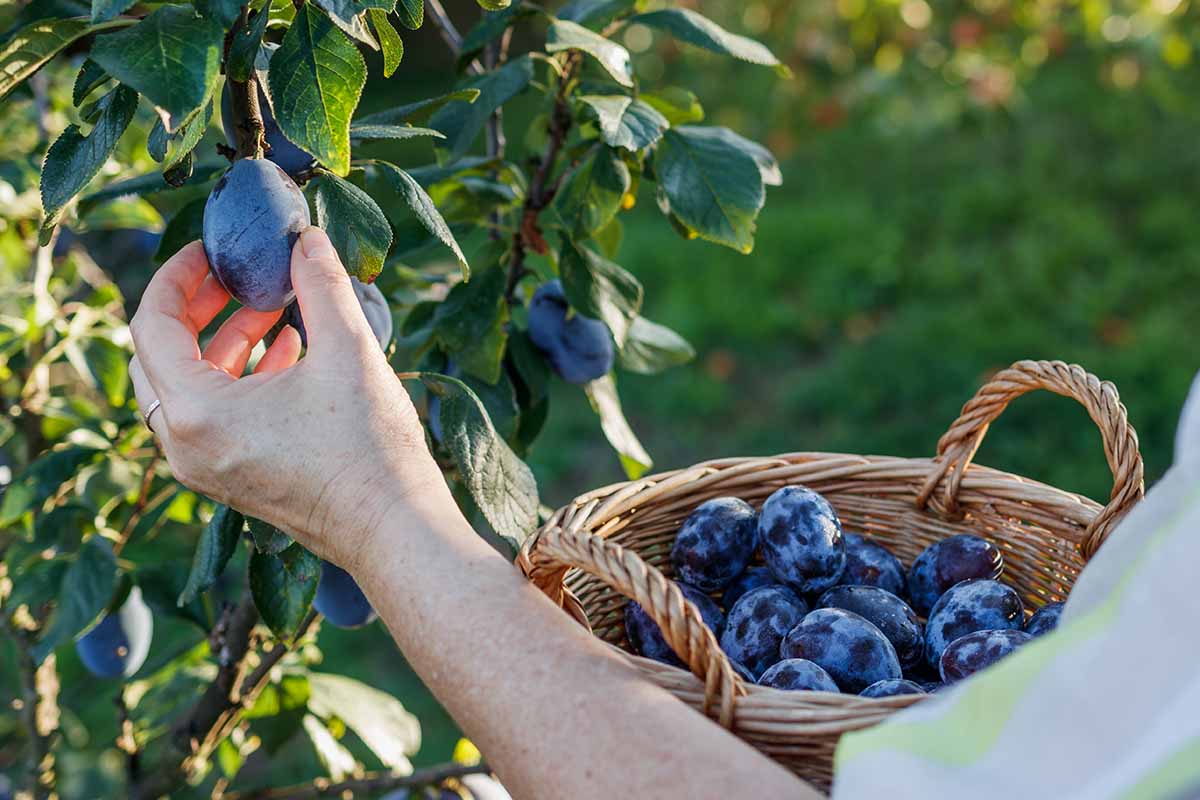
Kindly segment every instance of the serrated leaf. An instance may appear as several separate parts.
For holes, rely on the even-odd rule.
[[[117,565],[111,542],[99,536],[93,536],[83,543],[76,556],[63,575],[58,594],[56,608],[51,622],[31,651],[34,661],[40,664],[58,645],[68,641],[86,628],[107,608],[116,587]]]
[[[256,551],[264,554],[273,555],[280,553],[292,545],[293,540],[290,536],[271,525],[259,519],[246,516],[245,520],[246,526],[250,533],[255,545]]]
[[[184,206],[168,221],[161,238],[154,259],[156,263],[161,263],[181,249],[187,244],[200,238],[202,234],[203,213],[207,198],[199,198]]]
[[[229,560],[235,553],[244,528],[244,518],[239,512],[225,505],[217,505],[212,517],[202,531],[196,546],[186,584],[177,601],[178,606],[184,606],[215,585]]]
[[[611,374],[587,384],[585,389],[594,410],[600,418],[602,430],[606,438],[618,454],[621,464],[629,479],[635,480],[643,475],[654,463],[630,427],[624,415],[614,379]]]
[[[756,218],[763,204],[765,195],[761,171],[756,161],[725,128],[683,126],[668,130],[655,150],[654,168],[660,188],[669,206],[669,212],[698,237],[748,253],[752,250]]]
[[[391,695],[345,676],[311,671],[309,678],[311,690],[308,706],[313,713],[327,720],[336,718],[357,734],[364,744],[390,769],[404,771],[411,767],[408,757],[416,753],[421,744],[420,724],[415,716],[408,712],[398,700]]]
[[[618,348],[623,346],[630,326],[641,308],[643,297],[642,286],[632,274],[584,246],[566,242],[559,262],[563,289],[569,303],[580,314],[602,320],[610,330]]]
[[[621,86],[633,87],[631,58],[629,52],[621,45],[579,24],[567,20],[557,19],[551,24],[547,33],[546,48],[548,52],[553,53],[571,49],[586,53],[596,59],[604,70]]]
[[[242,0],[193,0],[194,5],[201,14],[211,18],[221,24],[223,28],[230,29],[239,18],[242,4]]]
[[[446,160],[453,161],[465,155],[493,112],[527,87],[533,76],[533,63],[530,56],[524,54],[498,69],[487,73],[471,81],[466,88],[478,89],[480,94],[477,100],[470,104],[453,104],[445,105],[435,113],[429,122],[429,126],[443,132],[448,139],[438,146],[446,151]]]
[[[392,241],[392,230],[387,218],[368,194],[353,184],[334,175],[324,174],[317,180],[313,198],[317,225],[326,231],[348,272],[364,282],[371,283],[380,272]]]
[[[782,173],[776,158],[766,147],[727,128],[720,128],[724,136],[730,143],[735,144],[751,156],[758,166],[764,184],[770,186],[781,186],[783,182]]]
[[[479,398],[461,380],[423,372],[421,379],[428,389],[441,397],[439,419],[444,437],[443,442],[455,460],[461,479],[476,504],[495,532],[518,547],[536,526],[538,505],[536,481],[531,470],[497,434]]]
[[[669,368],[687,363],[696,355],[691,345],[676,332],[639,315],[632,320],[628,330],[626,339],[618,354],[618,362],[623,369],[642,374],[657,374]]]
[[[396,6],[396,11],[401,22],[404,26],[411,30],[416,30],[420,28],[423,23],[424,15],[424,0],[399,0]]]
[[[424,128],[406,125],[374,124],[356,123],[351,124],[350,131],[351,139],[372,140],[384,139],[401,140],[429,137],[441,139],[445,136],[439,131],[429,128]]]
[[[231,39],[225,65],[226,74],[229,79],[246,83],[255,67],[255,63],[270,15],[269,4],[257,12],[249,25],[239,28]]]
[[[77,107],[83,102],[94,89],[109,79],[108,74],[97,64],[89,58],[84,61],[73,85],[72,96],[73,105]]]
[[[325,166],[341,176],[348,174],[350,163],[349,125],[366,79],[365,62],[355,46],[325,15],[305,4],[299,11],[270,62],[268,79],[275,118],[285,136],[299,147],[311,153]]]
[[[320,560],[297,543],[279,553],[272,554],[255,551],[250,558],[249,577],[251,595],[264,622],[280,641],[290,642],[310,608],[319,582],[321,567]]]
[[[127,398],[129,383],[128,365],[130,353],[107,338],[90,337],[82,347],[87,366],[110,406],[120,408],[124,406]]]
[[[458,284],[450,291],[434,313],[433,326],[435,335],[446,351],[452,353],[462,371],[494,384],[499,377],[506,336],[507,305],[504,300],[506,273],[499,265],[493,264],[479,272],[471,281]]]
[[[92,460],[99,450],[90,446],[74,444],[56,448],[41,455],[13,479],[0,498],[0,529],[15,523],[28,510],[38,508],[85,464]]]
[[[556,10],[555,15],[560,19],[570,21],[593,28],[602,26],[613,20],[622,13],[632,8],[637,4],[637,0],[572,0]]]
[[[404,50],[403,41],[388,19],[387,12],[380,9],[369,9],[368,16],[377,36],[381,49],[384,63],[383,72],[385,78],[391,77],[402,61]]]
[[[755,40],[732,33],[695,11],[683,8],[671,8],[634,15],[627,21],[666,32],[680,40],[704,49],[752,63],[766,66],[781,67],[781,63],[767,47]]]
[[[115,148],[119,139],[132,119],[138,103],[138,95],[126,86],[119,86],[102,100],[103,108],[92,130],[85,137],[76,125],[69,126],[50,147],[43,162],[41,178],[41,197],[45,217],[39,242],[44,245],[67,203],[97,175]]]
[[[218,21],[197,15],[191,8],[170,5],[160,7],[131,28],[98,37],[92,46],[91,57],[112,76],[145,96],[168,116],[167,132],[172,133],[212,96],[219,71],[224,32]]]
[[[672,126],[702,121],[705,116],[704,110],[695,94],[688,90],[677,87],[667,87],[656,92],[640,94],[640,99],[662,114]]]
[[[77,206],[79,215],[85,215],[99,205],[122,197],[141,196],[167,190],[172,188],[165,183],[160,173],[153,172],[109,184],[101,189],[83,196],[78,202]],[[211,165],[197,166],[188,182],[195,184],[199,184],[215,177],[226,169],[227,165]]]
[[[133,24],[134,20],[116,20],[92,26],[86,18],[40,19],[16,31],[0,50],[0,99],[4,98],[15,88],[26,80],[59,52],[78,39],[90,33],[122,27]]]
[[[579,98],[595,112],[604,142],[612,147],[619,147],[631,150],[639,150],[654,144],[660,139],[664,130],[668,128],[670,123],[659,111],[641,100],[622,95],[586,95]]]
[[[367,29],[364,12],[370,9],[381,9],[389,13],[395,5],[395,0],[313,0],[316,4],[327,11],[334,24],[351,37],[374,49],[379,49],[379,45]]]
[[[464,280],[470,276],[470,268],[463,253],[451,231],[429,195],[413,176],[388,162],[376,161],[375,165],[383,171],[397,192],[401,195],[420,223],[433,235],[452,251],[462,268]]]
[[[554,197],[552,208],[567,231],[575,239],[587,238],[610,222],[620,210],[622,199],[631,186],[631,177],[628,167],[616,151],[602,144],[596,144],[573,170]]]
[[[210,124],[213,114],[213,104],[210,99],[201,109],[182,125],[176,133],[168,134],[161,118],[156,123],[147,140],[147,148],[152,158],[161,163],[164,174],[181,164],[192,152],[199,143]]]

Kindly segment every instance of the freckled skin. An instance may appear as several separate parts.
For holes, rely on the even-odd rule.
[[[266,157],[279,166],[290,175],[298,175],[312,169],[316,162],[313,156],[286,138],[273,116],[271,106],[260,81],[258,85],[258,96],[260,112],[264,127],[264,139],[269,148]],[[236,148],[237,140],[232,125],[233,118],[230,93],[226,82],[221,99],[221,112],[223,129],[229,146]]]
[[[753,554],[757,520],[753,507],[738,498],[716,498],[702,504],[691,513],[683,524],[672,547],[671,557],[678,579],[707,592],[721,590],[746,568]]]
[[[908,588],[911,605],[917,613],[927,617],[940,596],[957,583],[972,579],[996,580],[1001,575],[1003,567],[1002,553],[995,545],[979,537],[967,534],[960,534],[935,543],[922,552],[915,560],[908,574]]]
[[[1024,631],[1004,629],[976,631],[957,638],[946,647],[939,661],[939,670],[944,681],[948,684],[965,678],[992,665],[1034,638]]]
[[[106,615],[89,631],[76,642],[76,650],[85,668],[95,676],[106,679],[132,676],[140,669],[148,656],[153,630],[153,614],[142,599],[140,589],[134,587],[120,609]]]
[[[845,566],[846,556],[840,521],[831,505],[817,493],[800,486],[789,486],[776,491],[766,500],[759,515],[758,542],[767,566],[778,580],[801,593],[821,592],[836,584]]]
[[[212,273],[226,290],[242,304],[259,311],[273,311],[285,307],[294,297],[291,281],[291,252],[300,232],[311,224],[308,205],[299,188],[278,166],[264,159],[240,159],[214,186],[205,206],[202,239]]]
[[[780,651],[784,659],[803,658],[814,662],[828,672],[844,692],[857,693],[879,680],[902,678],[902,671],[894,648],[880,630],[858,614],[840,609],[825,608],[810,612],[783,640]]]
[[[981,630],[1020,630],[1024,619],[1023,605],[1019,596],[1012,588],[993,580],[971,580],[955,585],[940,598],[930,614],[926,627],[925,649],[927,662],[936,668],[943,652],[950,643],[961,636]]]
[[[575,384],[583,384],[605,376],[612,368],[615,358],[613,341],[607,326],[601,321],[574,312],[568,317],[569,306],[559,280],[545,283],[536,291],[528,307],[528,332],[531,340],[547,360],[552,369],[565,381]]]
[[[381,348],[386,349],[392,338],[393,330],[393,319],[386,298],[376,285],[364,283],[351,275],[351,282],[357,298],[374,335],[380,344]],[[298,302],[294,301],[284,310],[283,321],[295,328],[300,335],[303,347],[307,347],[307,335]]]
[[[332,563],[322,561],[322,572],[316,595],[313,602],[314,608],[325,616],[330,623],[341,628],[357,628],[367,625],[376,618],[376,613],[357,584],[349,574]]]
[[[673,666],[683,666],[682,661],[678,658],[664,638],[658,626],[638,603],[630,601],[625,607],[624,618],[626,631],[632,650],[641,655]],[[677,583],[685,598],[698,608],[704,622],[717,637],[721,635],[725,622],[724,615],[713,599],[696,588],[683,583]]]
[[[917,694],[926,694],[925,690],[915,682],[903,679],[887,679],[875,683],[869,686],[859,694],[863,697],[878,698]]]
[[[754,566],[748,568],[729,583],[722,596],[722,606],[728,612],[741,596],[754,589],[766,586],[782,586],[766,566]]]
[[[778,689],[796,691],[820,691],[834,693],[839,693],[840,689],[829,673],[811,661],[796,658],[780,661],[767,670],[760,679],[758,684]]]
[[[1024,631],[1034,637],[1043,635],[1057,628],[1064,606],[1061,602],[1045,604],[1033,614],[1024,626]]]
[[[808,612],[808,606],[792,592],[781,585],[756,588],[742,596],[729,612],[720,642],[723,651],[731,658],[739,662],[756,677],[780,659],[779,649],[784,636],[801,621]]]
[[[856,534],[845,533],[843,537],[846,551],[846,564],[839,580],[839,585],[858,585],[877,586],[903,599],[907,593],[907,581],[903,565],[891,552],[881,545]]]
[[[839,608],[859,614],[878,628],[888,639],[895,649],[903,669],[910,669],[921,662],[924,649],[924,630],[915,612],[897,596],[877,586],[835,586],[820,597],[816,607]]]

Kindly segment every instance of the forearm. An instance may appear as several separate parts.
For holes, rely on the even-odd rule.
[[[385,523],[357,578],[407,658],[519,798],[560,797],[583,798],[741,796],[750,785],[762,796],[801,797],[809,790],[796,777],[643,679],[520,577],[516,570],[475,535],[453,506],[430,505],[449,510]]]

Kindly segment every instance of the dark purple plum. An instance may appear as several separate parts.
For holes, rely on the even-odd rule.
[[[313,604],[314,608],[325,616],[330,623],[341,628],[357,628],[367,625],[376,618],[376,612],[350,574],[330,562],[322,562],[322,572]]]
[[[1057,628],[1064,606],[1063,602],[1054,602],[1045,605],[1035,611],[1024,626],[1024,631],[1034,637],[1043,635]]]
[[[711,499],[697,507],[685,520],[672,547],[671,558],[678,579],[707,592],[722,590],[749,565],[754,550],[757,519],[754,509],[743,500],[731,497]]]
[[[310,171],[315,165],[315,157],[285,137],[273,116],[271,103],[264,90],[264,81],[258,81],[258,99],[260,112],[264,127],[264,137],[268,150],[266,157],[284,170],[290,175],[295,176]],[[228,82],[222,92],[221,111],[223,130],[229,146],[236,148],[237,141],[233,125],[232,105]]]
[[[925,681],[917,683],[923,691],[928,694],[934,694],[945,688],[945,684],[940,681]]]
[[[902,671],[894,647],[879,629],[858,614],[840,609],[825,608],[812,611],[786,635],[781,645],[780,652],[783,659],[802,658],[812,661],[828,672],[845,692],[857,693],[879,680],[902,678]]]
[[[860,693],[861,697],[879,698],[905,695],[926,694],[925,690],[918,684],[912,681],[904,679],[888,679],[879,681],[869,686]]]
[[[754,589],[764,586],[782,586],[766,566],[752,566],[733,579],[725,589],[722,598],[722,605],[727,611],[731,609],[738,599],[746,593]]]
[[[908,590],[912,608],[919,614],[927,617],[940,596],[956,584],[966,580],[975,579],[995,580],[1000,576],[1003,566],[1002,553],[995,545],[977,536],[962,534],[938,541],[924,550],[915,560],[908,574]]]
[[[149,653],[153,630],[153,614],[142,598],[140,589],[135,586],[119,609],[105,614],[96,625],[75,642],[76,651],[86,669],[97,677],[106,679],[132,676],[142,667]]]
[[[626,633],[633,650],[640,655],[671,665],[682,666],[682,662],[674,652],[663,636],[659,627],[638,603],[631,601],[626,605],[624,617]],[[702,591],[683,583],[676,583],[685,598],[697,607],[704,622],[719,639],[725,622],[723,613],[714,600]]]
[[[780,645],[784,636],[802,620],[809,610],[806,603],[785,587],[777,585],[756,588],[742,596],[728,613],[724,630],[720,638],[721,647],[729,657],[741,663],[756,677],[780,659]]]
[[[956,585],[944,593],[932,610],[926,625],[926,659],[928,664],[937,668],[943,652],[952,641],[969,633],[984,630],[1020,630],[1024,619],[1023,604],[1015,590],[994,580],[969,580]]]
[[[907,594],[907,580],[903,566],[899,559],[881,545],[857,534],[845,533],[846,564],[838,583],[842,585],[857,585],[876,586],[902,598]]]
[[[376,285],[363,283],[357,277],[351,276],[351,282],[360,306],[374,335],[382,348],[386,349],[392,338],[393,330],[393,320],[390,308],[382,292]],[[304,347],[308,347],[306,330],[300,310],[298,301],[294,301],[285,308],[283,322],[295,328],[299,334]]]
[[[779,581],[788,585],[800,593],[814,593],[823,591],[836,584],[845,566],[846,556],[840,521],[834,509],[820,494],[801,486],[787,486],[776,491],[766,500],[759,515],[758,542],[767,566]]]
[[[818,691],[834,693],[840,693],[838,685],[828,672],[812,661],[800,658],[793,658],[780,661],[767,670],[759,679],[759,685],[783,690],[798,691]]]
[[[576,313],[568,314],[570,308],[560,281],[554,280],[543,285],[535,293],[528,306],[528,332],[531,340],[547,360],[552,369],[565,381],[575,384],[584,384],[605,376],[612,368],[615,358],[614,346],[611,333],[602,321]]]
[[[291,251],[300,233],[310,225],[309,207],[299,188],[285,172],[273,163],[264,159],[240,159],[215,184],[206,203],[203,220],[202,239],[212,273],[224,288],[241,303],[258,311],[273,311],[284,308],[294,297],[291,279]]]
[[[944,682],[948,684],[965,678],[990,666],[1033,639],[1031,635],[1023,631],[1010,629],[980,630],[962,636],[954,640],[944,649],[939,662],[939,669]]]
[[[838,608],[856,613],[875,625],[888,639],[895,649],[903,669],[910,669],[921,662],[924,649],[924,632],[919,618],[907,604],[893,593],[875,586],[852,586],[840,585],[832,588],[822,594],[816,606]]]
[[[755,677],[746,667],[731,658],[730,663],[734,670],[742,680],[752,684],[756,682]]]

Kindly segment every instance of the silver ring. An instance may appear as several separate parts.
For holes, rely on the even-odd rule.
[[[153,413],[159,409],[161,405],[161,400],[155,399],[150,405],[147,411],[142,415],[145,426],[153,432],[153,429],[150,422]]]

